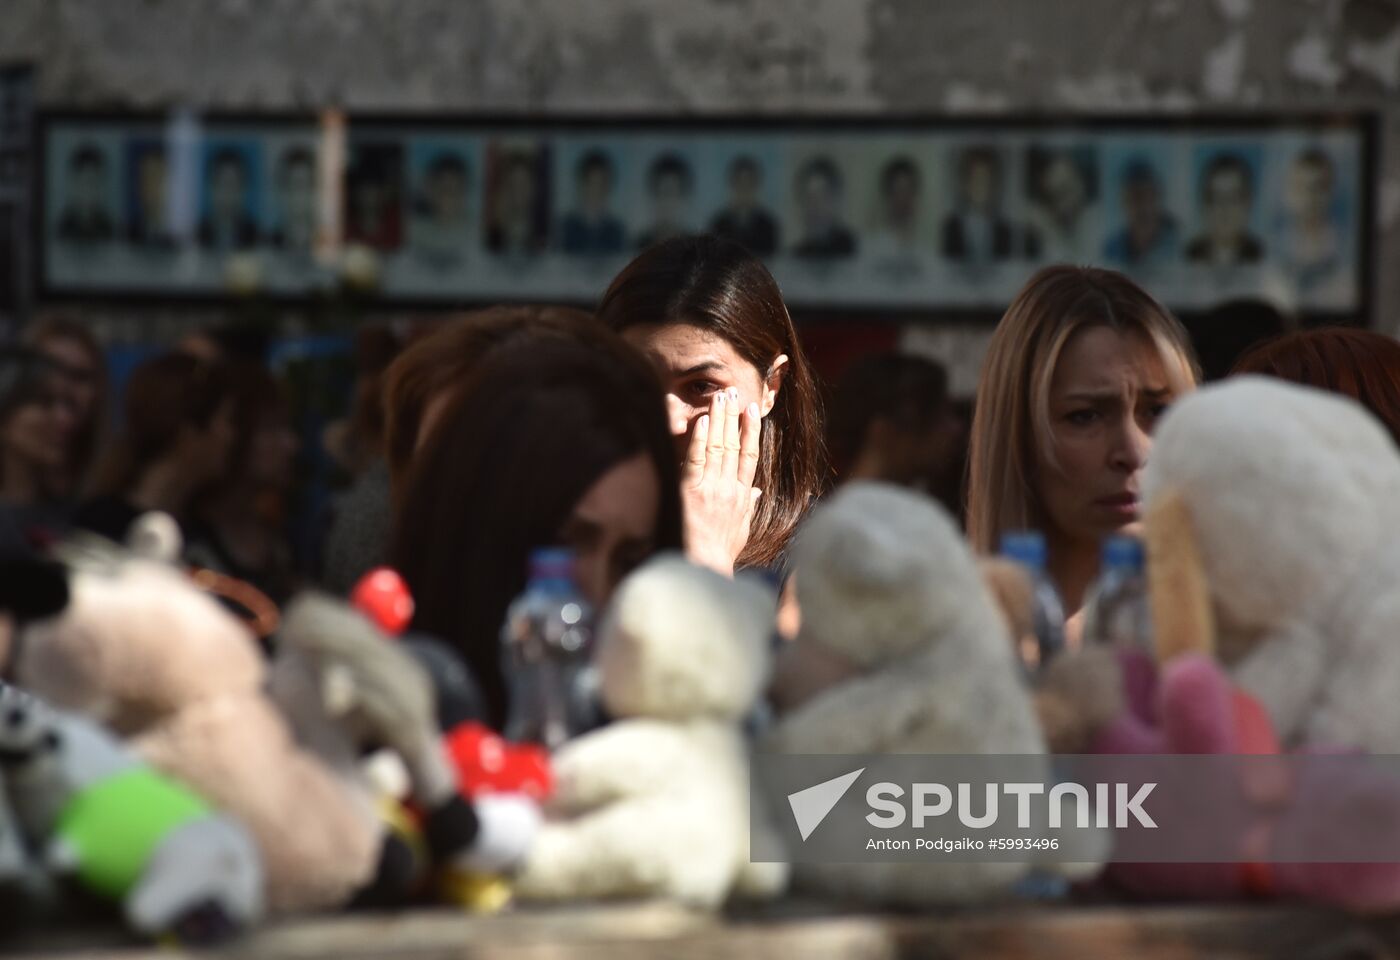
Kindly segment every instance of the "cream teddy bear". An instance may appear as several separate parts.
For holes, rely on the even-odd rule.
[[[1361,406],[1343,397],[1265,378],[1241,377],[1196,392],[1175,404],[1158,428],[1143,485],[1149,508],[1173,497],[1181,500],[1204,571],[1213,621],[1200,629],[1216,631],[1215,651],[1241,685],[1264,705],[1284,746],[1354,747],[1380,754],[1400,753],[1400,593],[1394,588],[1400,564],[1400,456],[1383,427]]]
[[[750,894],[777,893],[786,877],[781,864],[750,864],[748,749],[740,726],[760,694],[768,674],[767,648],[775,613],[775,599],[767,590],[742,580],[734,581],[673,556],[662,556],[635,571],[619,588],[600,626],[596,656],[602,701],[615,722],[566,744],[554,757],[555,792],[548,808],[550,818],[538,836],[517,882],[517,894],[524,900],[666,896],[699,907],[716,907],[732,892]]]
[[[790,709],[763,741],[764,750],[784,754],[892,754],[1035,755],[1042,779],[1050,775],[1044,740],[1003,619],[969,547],[945,512],[930,498],[887,484],[861,482],[847,485],[818,506],[799,533],[792,554],[803,625],[789,655],[799,673],[805,660],[815,661],[828,682],[804,691],[804,700]],[[819,894],[893,906],[978,900],[1006,893],[1031,870],[1027,863],[799,863],[794,866],[794,885]],[[1105,838],[1096,838],[1070,858],[1087,862],[1062,868],[1073,876],[1096,870]],[[832,660],[845,663],[845,671],[833,670]]]
[[[70,545],[63,554],[69,568],[69,603],[60,613],[28,623],[17,633],[11,668],[15,682],[56,706],[92,717],[125,738],[140,757],[242,822],[256,841],[266,874],[268,906],[274,913],[341,906],[374,876],[380,852],[381,826],[372,802],[348,789],[334,770],[297,743],[285,718],[264,691],[266,666],[251,632],[177,568],[103,544]]]

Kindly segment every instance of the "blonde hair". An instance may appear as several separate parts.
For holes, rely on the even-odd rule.
[[[1082,329],[1099,326],[1142,334],[1156,347],[1175,397],[1191,390],[1199,380],[1199,370],[1185,330],[1168,310],[1132,280],[1118,272],[1095,268],[1058,265],[1040,269],[1017,294],[994,332],[980,375],[970,436],[967,505],[968,536],[975,550],[992,553],[1003,531],[1044,527],[1046,520],[1035,486],[1036,447],[1051,462],[1049,399],[1051,379],[1067,342]]]

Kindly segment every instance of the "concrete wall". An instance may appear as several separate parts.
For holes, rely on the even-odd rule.
[[[1400,330],[1400,146],[1400,0],[1004,0],[958,3],[941,0],[7,0],[0,11],[0,59],[36,59],[42,66],[40,97],[48,105],[159,108],[181,103],[224,109],[300,109],[338,102],[351,109],[418,110],[709,112],[741,111],[978,112],[1369,108],[1383,113],[1377,290],[1381,328]],[[986,329],[941,328],[913,338],[952,361],[958,385],[967,387],[985,342]]]

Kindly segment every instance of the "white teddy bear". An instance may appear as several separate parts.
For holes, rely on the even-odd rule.
[[[1400,752],[1400,538],[1400,456],[1384,428],[1363,407],[1341,396],[1265,378],[1241,377],[1196,392],[1175,404],[1158,428],[1143,485],[1149,508],[1173,493],[1185,503],[1208,586],[1218,637],[1216,650],[1238,681],[1265,706],[1284,745],[1352,746],[1385,755]]]
[[[1007,630],[968,545],[945,512],[930,498],[887,484],[861,482],[847,485],[816,509],[799,533],[792,554],[802,626],[791,653],[796,673],[810,659],[829,680],[804,691],[805,699],[784,715],[765,739],[764,750],[782,754],[876,754],[1033,755],[1042,779],[1050,774],[1045,745]],[[1027,863],[799,863],[794,865],[794,884],[813,893],[889,905],[911,905],[978,900],[1009,892],[1032,869]],[[1087,862],[1061,867],[1072,875],[1095,872],[1105,839],[1097,836],[1073,857]]]
[[[742,580],[734,581],[675,556],[662,556],[638,569],[621,585],[601,623],[595,655],[603,703],[615,722],[566,744],[554,757],[555,788],[546,822],[517,881],[516,893],[527,900],[665,896],[693,906],[713,908],[733,892],[756,895],[778,893],[786,878],[782,864],[750,864],[748,749],[740,726],[760,694],[768,674],[767,648],[775,616],[775,599],[766,589]]]

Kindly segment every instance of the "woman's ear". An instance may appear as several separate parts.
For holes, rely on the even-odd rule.
[[[764,379],[760,409],[761,416],[765,417],[771,412],[782,384],[789,360],[788,355],[780,354],[774,361]]]

